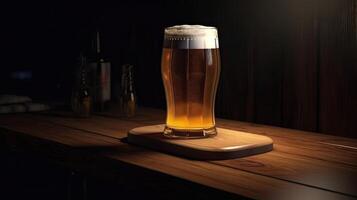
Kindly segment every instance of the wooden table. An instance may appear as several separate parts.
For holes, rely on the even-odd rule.
[[[94,174],[102,172],[109,175],[116,172],[118,168],[126,168],[125,181],[136,179],[144,179],[146,175],[154,174],[158,184],[171,184],[159,181],[161,176],[174,180],[180,180],[200,187],[213,189],[223,194],[236,195],[257,199],[357,199],[357,140],[283,128],[222,119],[218,119],[216,124],[220,127],[238,130],[269,136],[274,140],[274,150],[268,153],[244,158],[219,161],[198,161],[186,159],[127,144],[125,138],[128,130],[137,126],[164,123],[164,112],[159,110],[142,108],[134,118],[119,118],[110,113],[93,116],[87,119],[73,118],[68,112],[56,112],[36,114],[16,114],[0,116],[0,140],[2,144],[12,148],[44,156],[59,163]],[[144,171],[149,173],[141,173],[139,178],[137,171]]]

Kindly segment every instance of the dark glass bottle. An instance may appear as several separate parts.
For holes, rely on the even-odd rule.
[[[90,72],[91,85],[91,89],[93,96],[93,107],[94,111],[99,112],[104,111],[108,104],[111,99],[111,63],[105,60],[102,54],[101,45],[101,36],[99,31],[97,30],[95,33],[93,41],[91,57],[88,64]]]
[[[131,117],[135,115],[136,107],[136,97],[134,87],[133,70],[133,66],[128,64],[126,64],[122,66],[122,70],[121,89],[121,93],[119,103],[120,101],[120,107],[123,114],[128,117]]]
[[[92,106],[92,98],[90,94],[90,90],[88,84],[87,70],[86,59],[82,54],[80,57],[79,66],[76,72],[75,84],[72,93],[72,109],[77,117],[89,117],[91,112]]]

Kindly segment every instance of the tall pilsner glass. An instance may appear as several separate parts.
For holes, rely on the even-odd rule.
[[[167,111],[166,126],[163,134],[168,137],[179,138],[199,138],[215,136],[217,133],[215,125],[214,106],[215,102],[215,98],[220,72],[220,59],[217,30],[215,27],[211,27],[196,25],[180,25],[166,28],[164,37],[161,69],[162,67],[162,76],[166,93]]]

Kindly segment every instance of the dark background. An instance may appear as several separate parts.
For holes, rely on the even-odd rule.
[[[112,78],[117,81],[120,77],[118,70],[122,64],[129,63],[135,65],[135,84],[139,105],[161,108],[165,108],[165,100],[160,71],[161,52],[164,27],[180,24],[197,24],[217,26],[219,33],[222,69],[216,104],[216,115],[220,117],[326,133],[357,138],[357,0],[232,0],[138,1],[128,0],[112,5],[102,3],[90,4],[64,4],[52,2],[43,3],[18,3],[11,5],[4,5],[0,8],[1,36],[0,93],[8,93],[29,95],[38,101],[69,101],[74,69],[80,51],[86,51],[90,45],[90,37],[96,27],[102,30],[104,56],[112,62],[113,69]],[[32,79],[20,80],[13,78],[12,74],[19,71],[32,72]]]

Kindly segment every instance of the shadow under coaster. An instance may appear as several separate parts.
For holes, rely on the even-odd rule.
[[[154,125],[135,128],[129,131],[127,140],[129,143],[161,151],[162,152],[199,160],[216,160],[238,158],[267,152],[273,150],[273,141],[270,137],[244,132],[221,128],[217,128],[217,135],[214,137],[199,139],[174,139],[163,136],[164,124]]]

